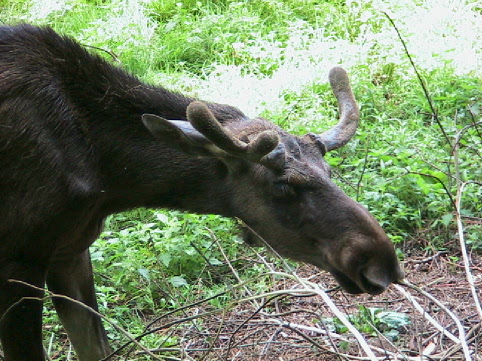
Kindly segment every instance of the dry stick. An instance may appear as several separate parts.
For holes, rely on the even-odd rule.
[[[56,333],[52,332],[47,349],[44,346],[44,350],[45,358],[48,360],[46,361],[51,361],[50,357],[49,356],[50,352],[51,352],[55,336],[55,334]]]
[[[452,148],[451,142],[449,137],[445,131],[441,122],[438,116],[434,106],[429,95],[429,93],[421,76],[408,50],[408,48],[394,21],[387,13],[382,11],[382,12],[388,19],[392,25],[396,32],[401,42],[407,56],[414,70],[422,88],[430,108],[432,112],[432,115],[440,129],[450,147]]]
[[[336,353],[334,354],[341,355],[331,350],[327,349],[321,345],[316,341],[312,338],[304,333],[300,331],[295,328],[291,327],[291,324],[289,323],[285,323],[287,324],[282,324],[282,326],[287,328],[294,332],[311,344],[317,348],[321,350],[328,351],[331,353]]]
[[[264,307],[265,307],[273,300],[277,297],[279,297],[279,295],[274,295],[274,296],[265,301],[261,306],[258,306],[257,310],[250,316],[239,325],[233,332],[229,340],[228,345],[228,351],[232,348],[237,346],[234,342],[234,337],[239,330],[243,327],[252,319],[258,314],[261,312]],[[245,300],[253,301],[253,296],[250,296],[247,300],[245,297]]]
[[[55,294],[45,289],[17,280],[10,280],[8,281],[22,284],[47,293],[50,295],[42,298],[36,297],[25,297],[18,301],[9,308],[5,314],[14,307],[24,300],[35,300],[42,301],[45,299],[54,298],[60,298],[69,300],[85,308],[103,319],[117,329],[127,337],[130,340],[116,350],[110,355],[103,360],[109,359],[114,355],[133,343],[143,350],[143,353],[153,356],[155,360],[160,360],[141,344],[137,340],[162,329],[171,327],[171,326],[196,319],[205,316],[213,315],[222,311],[220,310],[216,310],[185,318],[170,322],[154,329],[146,332],[138,336],[133,337],[122,328],[111,321],[106,317],[81,302],[63,295]],[[228,292],[223,292],[216,295],[194,303],[190,305],[180,308],[183,310],[197,305],[227,293]],[[239,287],[243,287],[250,282],[257,280],[257,279],[265,276],[266,275],[261,275],[249,280],[241,283],[232,287],[234,289]],[[180,310],[176,310],[168,313],[170,314]]]
[[[298,308],[294,309],[285,312],[274,314],[273,313],[267,314],[263,314],[264,316],[271,317],[281,317],[297,313],[306,313],[312,315],[318,319],[323,328],[319,327],[315,328],[328,337],[329,343],[332,348],[338,353],[337,347],[333,339],[340,335],[333,333],[329,331],[325,321],[323,319],[320,314],[314,311],[308,309]],[[302,295],[298,297],[303,297]]]
[[[456,146],[452,146],[450,139],[446,133],[438,117],[426,87],[421,77],[409,52],[405,42],[400,33],[395,23],[387,13],[383,12],[394,28],[402,44],[406,54],[414,70],[421,85],[434,117],[447,142],[451,147],[455,153],[458,146],[459,138],[456,142]],[[429,294],[414,286],[410,287],[422,293],[433,301],[437,301],[445,310],[455,321],[459,330],[459,335],[464,354],[467,360],[471,360],[470,354],[465,339],[463,327],[460,322],[453,313],[444,306],[436,299]],[[459,208],[456,206],[457,225],[461,224]],[[465,250],[465,244],[462,237],[461,242],[462,246]],[[459,235],[463,233],[463,225],[459,230]],[[460,189],[458,186],[458,196]],[[460,201],[457,205],[460,206]],[[459,165],[455,162],[457,167]],[[458,201],[459,197],[457,197]],[[470,271],[468,271],[469,275]]]
[[[335,338],[348,342],[350,341],[348,339],[343,337],[338,334],[328,331],[328,329],[320,314],[308,309],[298,308],[293,310],[274,314],[272,313],[263,313],[264,316],[269,317],[267,321],[275,323],[284,327],[284,325],[288,325],[312,332],[316,333],[321,334],[328,337],[328,341],[326,341],[327,346],[332,348],[332,350],[326,350],[338,355],[339,353],[334,341],[332,340]],[[282,321],[273,317],[281,317],[289,315],[296,313],[306,313],[311,314],[318,319],[323,326],[324,330],[320,327],[314,327],[302,325],[295,324],[291,322]],[[296,295],[299,297],[306,297],[301,295]]]
[[[51,357],[49,356],[48,352],[45,348],[44,346],[44,355],[47,361],[52,361]],[[3,358],[2,359],[3,361]]]
[[[206,351],[200,358],[199,361],[204,361],[207,357],[211,351],[215,349],[215,344],[217,340],[218,340],[225,322],[226,311],[227,310],[223,309],[221,320],[217,331],[215,335],[212,339],[211,343]]]
[[[367,166],[368,161],[369,149],[366,149],[365,154],[365,156],[362,169],[356,186],[356,200],[359,201],[360,190],[363,179]]]
[[[212,230],[206,227],[206,228],[209,233],[211,237],[218,247],[225,261],[238,282],[242,284],[242,281],[238,273],[231,263],[229,259],[223,249],[219,241],[216,236]],[[249,295],[252,295],[248,287],[244,287],[245,292]],[[255,306],[255,307],[259,307],[259,305],[256,301]]]
[[[104,52],[111,56],[114,62],[119,63],[117,64],[122,64],[122,63],[116,54],[112,51],[108,50],[98,47],[90,45],[84,44],[81,46],[86,47],[100,51]]]
[[[429,174],[419,172],[411,171],[407,169],[407,174],[414,174],[418,175],[432,178],[439,182],[441,184],[451,203],[453,208],[456,209],[456,204],[454,200],[450,191],[445,184],[439,177]]]
[[[140,335],[136,336],[136,339],[141,339],[147,335],[154,333],[158,331],[184,322],[191,321],[198,318],[205,316],[213,315],[225,311],[223,310],[212,310],[214,311],[205,312],[199,315],[191,316],[176,320],[152,329],[143,333]],[[220,296],[228,293],[230,291],[225,291],[215,295],[196,302],[169,312],[160,317],[156,318],[156,320],[148,324],[147,328],[151,327],[154,323],[171,314],[191,308],[198,305]],[[249,280],[242,282],[231,287],[231,292],[238,288],[244,287],[251,282],[255,281],[261,278],[266,276],[266,274],[262,274],[257,276],[256,276]],[[132,341],[126,343],[116,350],[115,352],[118,352],[127,347]],[[236,301],[231,303],[234,304],[240,301]]]
[[[476,291],[474,279],[472,275],[469,262],[469,258],[466,247],[464,236],[464,228],[460,212],[461,209],[462,197],[464,189],[467,184],[481,184],[478,182],[464,182],[458,187],[456,201],[457,206],[456,213],[456,220],[459,238],[460,247],[463,259],[466,276],[468,282],[471,290],[472,296],[474,300],[475,306],[480,320],[482,320],[482,308]],[[455,151],[454,156],[455,162],[457,163],[457,157]],[[459,177],[457,174],[458,182],[460,181]],[[457,171],[458,174],[458,168]]]
[[[327,293],[316,284],[302,279],[295,274],[289,274],[281,272],[274,272],[273,275],[275,275],[290,278],[295,280],[305,287],[304,289],[297,289],[271,292],[263,295],[259,295],[255,297],[265,296],[273,294],[287,293],[291,292],[295,293],[314,293],[321,297],[322,299],[332,312],[352,334],[370,360],[377,361],[378,359],[373,352],[365,340],[363,336],[353,325],[334,303]]]
[[[264,242],[266,246],[280,258],[284,264],[286,268],[290,270],[291,274],[276,272],[272,274],[292,278],[305,287],[312,290],[312,292],[320,296],[333,313],[354,336],[357,341],[370,360],[375,361],[377,360],[377,358],[365,340],[363,336],[353,325],[334,303],[328,294],[323,290],[317,284],[301,279],[272,247],[254,230],[246,224],[243,224],[260,239]]]
[[[466,336],[467,338],[470,342],[474,341],[477,337],[479,337],[480,330],[482,326],[482,323],[480,323],[476,325],[470,330],[469,331]],[[442,359],[447,359],[460,350],[461,346],[459,345],[453,345],[452,347],[444,352],[443,353]]]
[[[409,262],[413,263],[414,264],[420,264],[430,262],[442,255],[448,254],[450,252],[446,251],[439,251],[433,255],[423,259],[419,260],[410,260]]]
[[[263,360],[266,356],[268,352],[270,347],[274,344],[276,339],[283,328],[280,325],[270,337],[259,354],[258,361],[263,361]]]
[[[409,293],[399,285],[393,285],[401,294],[407,298],[407,299],[422,316],[429,322],[439,331],[442,333],[452,341],[457,344],[460,344],[460,340],[454,335],[437,322],[431,315],[427,313],[416,299]]]
[[[239,345],[236,347],[243,348],[251,348],[254,346],[264,345],[270,341],[261,341],[259,342],[255,342]],[[176,352],[180,352],[181,348],[169,348],[165,347],[167,348],[161,348],[151,349],[152,352],[170,352],[168,351]],[[188,350],[192,352],[200,352],[208,350],[208,348],[198,347],[196,348],[189,348]],[[227,349],[224,347],[215,347],[214,350],[218,350],[222,351]],[[295,347],[299,348],[303,348],[305,349],[310,347],[308,346],[304,346],[292,345]],[[284,343],[278,341],[274,341],[272,343],[278,344],[282,344]],[[136,354],[143,354],[141,350]]]
[[[289,326],[304,330],[313,333],[319,334],[325,336],[329,336],[335,339],[341,340],[342,341],[349,342],[349,339],[336,333],[321,329],[318,327],[308,326],[291,322],[285,321],[280,320],[276,318],[269,318],[263,321],[265,321],[275,323],[276,325],[285,326]]]
[[[469,129],[478,125],[482,124],[482,120],[478,122],[471,124],[458,131],[455,144],[453,148],[453,153],[457,186],[456,207],[456,220],[459,238],[460,247],[462,253],[466,277],[469,284],[476,308],[480,320],[482,320],[482,308],[476,291],[473,277],[470,268],[469,260],[464,237],[464,228],[461,215],[462,201],[462,197],[466,184],[477,184],[482,185],[482,183],[473,181],[462,182],[460,172],[458,153],[461,139]]]
[[[316,327],[312,327],[294,323],[283,321],[276,319],[267,319],[269,321],[282,326],[288,328],[292,330],[297,329],[305,330],[310,332],[319,334],[324,335],[328,335],[329,333]],[[383,349],[374,346],[370,346],[375,350],[386,355],[377,357],[378,360],[388,360],[387,356],[391,357],[395,360],[404,359],[402,360],[420,361],[420,357],[408,357]],[[362,357],[351,355],[349,355],[328,349],[321,348],[326,351],[347,359],[365,360],[369,359],[366,357]],[[341,341],[349,342],[348,339],[338,334],[330,333],[333,337]]]
[[[436,298],[429,293],[414,285],[410,283],[406,279],[401,281],[400,280],[400,284],[405,286],[421,294],[437,305],[441,309],[453,319],[457,327],[459,334],[458,339],[462,348],[466,361],[470,361],[472,360],[468,346],[466,340],[466,336],[465,331],[458,317]],[[397,285],[394,285],[399,291],[403,293],[401,290],[401,286]]]
[[[146,331],[148,329],[154,324],[158,322],[163,318],[167,317],[172,314],[191,308],[206,302],[224,295],[228,293],[230,291],[224,291],[212,296],[208,297],[185,306],[183,306],[174,310],[168,312],[159,317],[158,317],[146,325],[145,327]]]
[[[365,353],[371,360],[377,360],[377,358],[370,347],[365,340],[363,336],[353,325],[347,318],[338,308],[334,303],[330,297],[317,285],[313,284],[315,292],[322,298],[326,305],[330,308],[333,313],[348,329],[354,336]],[[301,282],[305,285],[307,283]]]
[[[44,297],[23,297],[8,309],[7,312],[13,307],[14,307],[24,300],[34,300],[43,301],[46,299],[51,299],[55,298],[62,299],[69,301],[83,308],[101,318],[107,322],[116,329],[126,336],[130,341],[134,343],[148,354],[156,360],[161,360],[153,354],[146,348],[135,339],[135,338],[122,328],[105,316],[101,314],[89,306],[79,301],[64,295],[58,294],[53,293],[43,288],[18,280],[9,279],[8,282],[18,283],[43,292],[47,293],[48,295]],[[106,359],[110,358],[109,355]]]
[[[451,174],[450,168],[446,169],[444,169],[438,165],[434,163],[429,160],[425,159],[425,157],[422,151],[417,146],[413,146],[413,147],[416,151],[418,156],[419,156],[421,161],[428,165],[429,167],[439,171],[439,172],[443,173],[449,178],[449,182],[453,180],[455,181],[455,177]]]
[[[223,310],[212,310],[214,311],[205,312],[201,314],[191,316],[176,320],[152,329],[136,337],[136,339],[141,339],[145,336],[166,328],[189,321],[206,316],[212,315],[225,311]],[[193,307],[200,304],[219,296],[228,293],[228,291],[225,291],[216,295],[183,307],[170,312],[168,314],[171,314],[180,310],[184,310],[188,308]],[[277,291],[279,292],[269,294],[265,294],[258,296],[251,296],[240,300],[236,300],[231,303],[231,305],[243,302],[247,300],[251,301],[255,299],[260,298],[277,295],[285,295],[281,291]],[[255,281],[261,278],[271,274],[271,272],[259,275],[249,280],[242,282],[231,287],[231,292],[238,288],[242,288],[251,282]],[[118,352],[129,345],[133,341],[129,341],[119,349],[115,351]],[[157,321],[166,316],[167,314],[159,318],[157,318]],[[151,322],[149,326],[152,326],[152,322]]]
[[[475,128],[475,130],[477,133],[480,139],[482,140],[482,134],[479,130],[478,125],[479,125],[475,120],[475,115],[473,111],[471,110],[470,106],[467,106],[469,113],[471,116],[472,124],[474,124]],[[477,150],[476,149],[476,153],[482,160],[482,154]]]

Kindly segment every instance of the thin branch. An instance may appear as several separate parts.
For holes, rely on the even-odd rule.
[[[89,48],[104,52],[111,56],[114,62],[119,63],[117,64],[122,64],[122,63],[116,54],[112,51],[108,50],[98,47],[90,45],[84,44],[81,45],[84,47]]]
[[[152,357],[156,360],[162,360],[153,354],[145,347],[136,340],[134,336],[131,335],[121,327],[111,320],[98,312],[91,307],[79,301],[64,295],[58,294],[53,293],[43,288],[18,280],[9,279],[8,282],[16,283],[27,286],[33,289],[47,293],[47,296],[43,297],[24,297],[17,302],[13,306],[18,304],[24,300],[37,300],[41,302],[47,299],[52,299],[54,298],[66,300],[75,304],[83,308],[101,318],[129,339],[130,342],[134,343]],[[111,357],[110,355],[104,359],[108,359]]]
[[[369,150],[367,149],[366,148],[365,156],[362,169],[356,187],[356,199],[358,202],[359,198],[361,185],[366,171],[368,159]]]
[[[407,169],[407,174],[415,174],[417,175],[429,177],[434,179],[441,184],[451,203],[451,204],[455,211],[457,208],[455,201],[453,198],[451,191],[450,191],[442,180],[436,176],[429,174],[419,172],[411,171]]]
[[[456,344],[460,344],[460,340],[454,335],[447,330],[434,319],[431,315],[427,313],[416,299],[412,297],[412,295],[406,291],[399,285],[394,285],[397,290],[404,296],[405,296],[412,305],[430,324]]]
[[[477,126],[482,125],[482,121],[478,121],[478,122],[473,123],[466,126],[457,132],[456,141],[455,145],[454,143],[453,152],[457,151],[456,150],[456,146],[457,148],[460,146],[460,142],[463,137],[467,131],[471,128],[475,127],[477,130]]]
[[[462,255],[466,277],[470,287],[472,296],[474,300],[475,306],[480,319],[482,320],[482,309],[475,285],[474,279],[472,275],[464,236],[464,228],[461,215],[462,203],[462,198],[465,187],[468,184],[475,184],[482,185],[482,182],[472,181],[463,182],[461,177],[459,159],[458,155],[461,140],[467,131],[471,128],[482,124],[482,121],[477,122],[466,126],[457,133],[456,140],[453,150],[453,154],[457,187],[456,204],[456,221],[459,239],[459,243]]]
[[[482,320],[482,309],[475,285],[474,279],[471,270],[469,262],[469,257],[467,251],[464,234],[464,228],[461,216],[462,202],[462,196],[466,185],[472,183],[478,184],[478,182],[463,182],[458,188],[456,202],[457,206],[456,211],[456,220],[458,232],[460,246],[465,270],[466,278],[468,282],[479,318]]]
[[[479,336],[482,325],[482,323],[478,323],[478,324],[471,328],[467,334],[466,336],[468,341],[472,342],[472,341],[481,336]],[[461,346],[460,344],[456,344],[447,350],[442,353],[441,359],[446,360],[450,357],[461,350]]]
[[[459,334],[458,338],[463,351],[464,355],[466,361],[470,361],[472,360],[468,346],[466,340],[466,336],[465,331],[458,317],[436,298],[429,293],[414,285],[409,283],[406,279],[402,282],[400,284],[418,292],[427,298],[435,304],[448,315],[453,319],[457,327]],[[402,289],[398,284],[394,286],[400,291]]]
[[[420,260],[410,260],[411,263],[416,264],[421,264],[430,262],[442,255],[448,254],[450,252],[446,251],[438,251],[438,252],[431,256],[424,258]]]
[[[228,293],[230,291],[225,291],[216,294],[212,296],[208,297],[185,306],[180,307],[166,313],[161,316],[156,318],[145,326],[146,331],[148,329],[154,324],[158,322],[163,318],[168,317],[168,316],[181,311],[194,307],[209,301],[224,295]]]
[[[206,228],[210,235],[213,241],[215,242],[225,261],[234,276],[239,283],[243,283],[238,273],[231,263],[220,243],[216,236],[212,230],[206,227]],[[244,289],[246,293],[251,295],[251,292],[248,287],[244,287]],[[259,304],[256,304],[256,307],[259,307]]]
[[[470,106],[467,106],[470,116],[471,116],[472,124],[474,124],[476,125],[475,116],[475,115]],[[480,139],[482,140],[482,134],[479,130],[478,126],[476,126],[475,125],[475,129]],[[481,157],[480,155],[479,153],[479,157]]]
[[[322,290],[318,284],[302,279],[295,274],[290,274],[279,272],[275,272],[274,274],[294,279],[306,288],[303,290],[293,290],[294,292],[298,292],[302,291],[307,292],[312,292],[320,296],[325,303],[330,309],[333,313],[353,335],[369,359],[373,361],[377,360],[377,358],[366,341],[363,336],[353,325],[348,319],[339,309],[334,303],[327,293],[323,290]]]
[[[275,295],[269,299],[264,302],[261,306],[259,306],[257,310],[253,313],[236,328],[233,332],[229,340],[228,346],[228,350],[229,350],[233,347],[234,343],[234,337],[237,332],[243,327],[245,326],[247,322],[248,322],[261,312],[263,308],[267,306],[271,301],[277,297],[281,296],[279,295]],[[287,294],[283,294],[284,297]],[[249,299],[253,299],[251,296]]]
[[[432,113],[432,115],[440,129],[450,147],[452,148],[452,145],[450,139],[445,130],[439,118],[438,117],[437,112],[430,97],[428,90],[409,52],[406,43],[401,35],[399,30],[394,21],[386,12],[382,11],[383,13],[388,19],[392,25],[396,32],[401,42],[407,56],[415,72],[426,98]]]

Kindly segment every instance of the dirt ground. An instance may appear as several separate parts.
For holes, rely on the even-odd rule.
[[[361,295],[349,295],[338,288],[332,276],[309,265],[302,265],[296,270],[297,276],[322,286],[335,306],[331,307],[318,294],[296,294],[285,290],[299,290],[303,287],[300,282],[288,277],[273,277],[273,286],[268,294],[263,295],[257,294],[255,280],[231,293],[229,299],[240,300],[228,308],[214,306],[215,303],[201,297],[199,302],[166,313],[160,318],[146,321],[152,323],[147,330],[180,342],[162,345],[155,349],[150,349],[151,357],[138,346],[128,345],[110,360],[137,360],[202,361],[290,361],[373,360],[452,361],[465,360],[482,361],[482,320],[472,293],[474,289],[478,300],[482,300],[482,254],[470,253],[470,272],[474,282],[474,288],[469,287],[462,258],[454,247],[445,252],[413,251],[403,263],[407,280],[427,292],[429,296],[405,287],[392,285],[382,294],[377,296]],[[406,317],[408,321],[398,326],[387,326],[368,316],[375,309]],[[368,348],[364,349],[354,336],[334,316],[333,308],[348,316],[360,332]],[[407,293],[419,303],[419,311],[407,297]],[[460,342],[460,326],[466,337]],[[427,320],[427,316],[432,317],[436,326]],[[65,344],[64,351],[68,348],[68,340],[64,337]],[[264,284],[258,292],[266,292]],[[249,299],[251,293],[257,295]],[[392,332],[391,338],[387,331]],[[143,345],[142,336],[139,340]]]
[[[318,295],[306,296],[289,295],[281,293],[257,299],[257,304],[253,302],[243,302],[222,313],[205,305],[194,306],[181,312],[186,321],[168,329],[161,326],[179,319],[180,313],[159,320],[152,326],[163,328],[157,331],[176,335],[183,340],[171,360],[244,360],[248,361],[343,360],[366,360],[370,359],[351,333],[333,329],[333,325],[330,321],[334,316],[332,311]],[[466,345],[472,360],[482,361],[482,342],[481,321],[466,276],[462,260],[454,258],[457,254],[440,252],[434,254],[420,252],[404,262],[407,280],[435,297],[433,301],[411,289],[404,288],[423,307],[420,313],[394,285],[380,296],[350,295],[339,290],[330,275],[307,265],[303,266],[297,271],[298,275],[333,290],[328,293],[339,310],[346,314],[360,315],[360,308],[370,309],[376,308],[408,315],[410,323],[396,328],[398,336],[392,339],[385,337],[382,332],[362,331],[364,338],[377,360],[468,360],[460,345]],[[482,256],[471,254],[471,270],[479,300],[482,299]],[[444,329],[455,336],[445,336],[424,318],[424,314],[430,315]],[[276,284],[279,291],[295,287],[297,282],[285,279]],[[461,323],[466,335],[466,342],[456,342],[459,335],[456,320]],[[216,312],[193,321],[187,318],[212,311]],[[151,350],[166,359],[166,349]],[[355,316],[355,323],[364,325],[371,320],[357,321]],[[454,319],[443,307],[452,312]]]

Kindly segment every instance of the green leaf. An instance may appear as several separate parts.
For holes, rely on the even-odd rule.
[[[388,311],[378,312],[377,317],[379,318],[380,322],[392,329],[397,329],[403,326],[409,325],[411,323],[408,315],[403,313]]]
[[[188,284],[186,280],[182,277],[178,276],[174,276],[170,278],[169,281],[175,287],[187,286]]]
[[[392,329],[388,331],[383,333],[385,337],[392,341],[396,341],[397,340],[400,333],[396,330],[394,329]]]
[[[93,261],[97,261],[101,262],[104,261],[103,252],[102,250],[97,250],[93,252],[91,252],[91,260]]]
[[[454,217],[455,216],[451,213],[448,213],[441,217],[441,222],[446,228],[450,224]]]
[[[223,264],[222,262],[215,258],[210,258],[209,261],[210,264],[214,266],[218,266]]]
[[[165,253],[167,254],[160,254],[158,257],[158,258],[165,267],[168,267],[172,259],[172,258],[169,254]]]
[[[161,222],[165,224],[167,224],[169,220],[168,216],[164,213],[156,213],[156,218]]]
[[[143,268],[139,268],[138,271],[141,276],[148,281],[150,281],[150,273],[148,269]]]

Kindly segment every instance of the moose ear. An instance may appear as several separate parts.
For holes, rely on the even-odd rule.
[[[189,154],[200,156],[218,156],[225,152],[215,146],[211,141],[193,127],[188,121],[174,120],[170,120],[151,114],[142,114],[142,120],[147,129],[157,138],[174,148]]]

